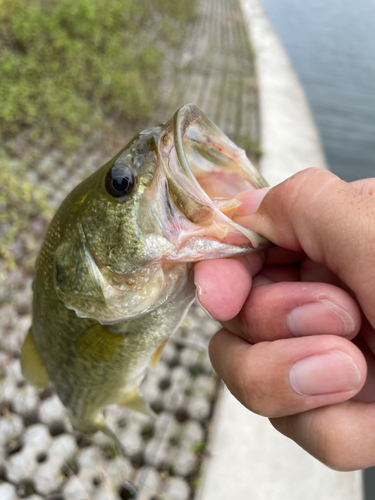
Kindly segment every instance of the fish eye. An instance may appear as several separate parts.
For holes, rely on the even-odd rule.
[[[130,195],[133,189],[135,183],[134,178],[132,171],[128,165],[120,164],[116,165],[116,163],[112,168],[107,174],[105,181],[105,186],[108,193],[115,198],[119,198],[125,196]]]

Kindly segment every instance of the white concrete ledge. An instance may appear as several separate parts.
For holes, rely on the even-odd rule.
[[[210,457],[202,490],[201,500],[360,500],[362,496],[361,476],[359,472],[339,472],[329,469],[308,454],[293,442],[280,434],[272,427],[268,419],[251,413],[225,389],[219,401],[214,419],[214,425],[209,446]]]
[[[259,0],[240,0],[244,16],[247,23],[252,44],[256,57],[256,64],[259,90],[261,125],[261,139],[262,149],[264,154],[261,163],[262,172],[267,180],[272,184],[278,183],[300,170],[310,167],[326,168],[326,163],[320,141],[307,100],[298,78],[286,53],[283,46],[264,11]]]

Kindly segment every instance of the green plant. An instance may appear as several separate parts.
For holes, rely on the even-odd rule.
[[[114,443],[110,442],[107,442],[101,446],[102,453],[104,458],[108,460],[114,459],[117,455],[118,457],[118,451]]]
[[[204,441],[198,441],[194,446],[194,453],[197,455],[201,455],[203,452],[206,446],[206,442]]]
[[[34,258],[36,254],[36,250],[39,244],[32,231],[29,231],[30,222],[34,219],[38,218],[47,221],[52,217],[52,211],[48,202],[47,195],[44,189],[30,182],[26,170],[26,166],[16,166],[5,156],[0,156],[0,257],[4,260],[6,268],[13,269],[16,265],[15,259],[12,250],[12,244],[14,243],[16,236],[20,237],[24,236],[22,244],[25,248],[25,252],[29,257]]]
[[[179,27],[190,16],[191,6],[180,0],[57,0],[1,0],[0,5],[0,48],[0,136],[3,140],[11,138],[22,132],[34,141],[51,132],[57,145],[75,149],[87,134],[104,126],[110,118],[120,125],[136,119],[152,116],[158,97],[158,85],[162,72],[163,44],[175,40]]]
[[[201,364],[197,363],[190,366],[189,369],[190,372],[194,379],[198,377],[202,374],[204,370]]]
[[[153,423],[151,422],[147,422],[147,424],[146,422],[142,428],[141,433],[141,434],[144,440],[146,441],[150,439],[154,436],[155,432],[155,428]]]

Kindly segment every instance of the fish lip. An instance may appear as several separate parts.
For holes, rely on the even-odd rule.
[[[196,104],[188,103],[178,109],[173,118],[174,126],[174,135],[177,154],[180,162],[185,172],[192,181],[198,190],[205,195],[206,200],[212,203],[211,199],[202,188],[192,172],[187,158],[185,153],[185,149],[183,143],[183,138],[188,128],[195,123],[203,122],[204,126],[211,129],[212,132],[218,136],[224,145],[228,145],[244,154],[243,150],[241,150],[220,130],[218,126],[209,119],[200,109]],[[269,187],[269,185],[261,175],[257,169],[248,161],[246,167],[255,184],[256,184],[258,188]]]
[[[217,208],[212,200],[202,187],[195,176],[189,163],[184,146],[184,136],[188,128],[196,125],[198,133],[196,144],[209,145],[218,152],[223,150],[223,157],[229,152],[226,158],[232,158],[231,155],[237,155],[241,161],[237,163],[239,168],[255,188],[265,187],[269,185],[247,158],[244,151],[239,148],[194,104],[189,103],[181,107],[170,121],[166,124],[165,128],[159,136],[158,145],[161,168],[164,172],[168,186],[167,195],[172,205],[170,178],[177,187],[172,189],[178,189],[186,199],[191,198],[197,207],[196,213],[203,209],[207,216],[191,218],[186,212],[186,206],[177,206],[177,210],[191,222],[197,225],[201,224],[207,228],[219,225],[225,226],[233,234],[241,235],[243,250],[235,253],[248,253],[249,249],[244,247],[251,247],[251,251],[272,245],[267,239],[249,229],[235,222]],[[181,249],[191,236],[187,238],[182,231],[179,237],[173,239]],[[201,237],[202,241],[209,239],[224,242],[223,237],[208,236],[209,230]],[[207,143],[199,142],[199,133],[207,138]],[[204,258],[216,258],[217,256],[208,256]],[[165,232],[167,240],[170,234]],[[214,147],[222,145],[222,149]],[[166,136],[170,138],[170,141],[166,140]],[[226,252],[226,256],[230,255],[230,252]],[[188,262],[195,259],[189,258]]]

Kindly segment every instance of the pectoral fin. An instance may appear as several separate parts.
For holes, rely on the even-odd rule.
[[[90,363],[99,362],[99,363],[104,360],[109,360],[115,356],[121,347],[122,340],[122,336],[116,333],[111,332],[101,324],[97,324],[85,330],[80,336],[76,342],[76,348],[81,356]]]
[[[33,335],[32,328],[30,328],[23,345],[21,356],[21,365],[22,373],[29,383],[42,390],[50,381],[47,371],[36,347]]]
[[[131,393],[122,401],[118,404],[125,406],[133,410],[146,415],[155,419],[156,415],[155,414],[148,404],[143,398],[140,393],[138,389],[137,389]]]
[[[150,367],[154,369],[159,360],[165,346],[168,340],[168,338],[161,343],[154,353],[149,363]]]

